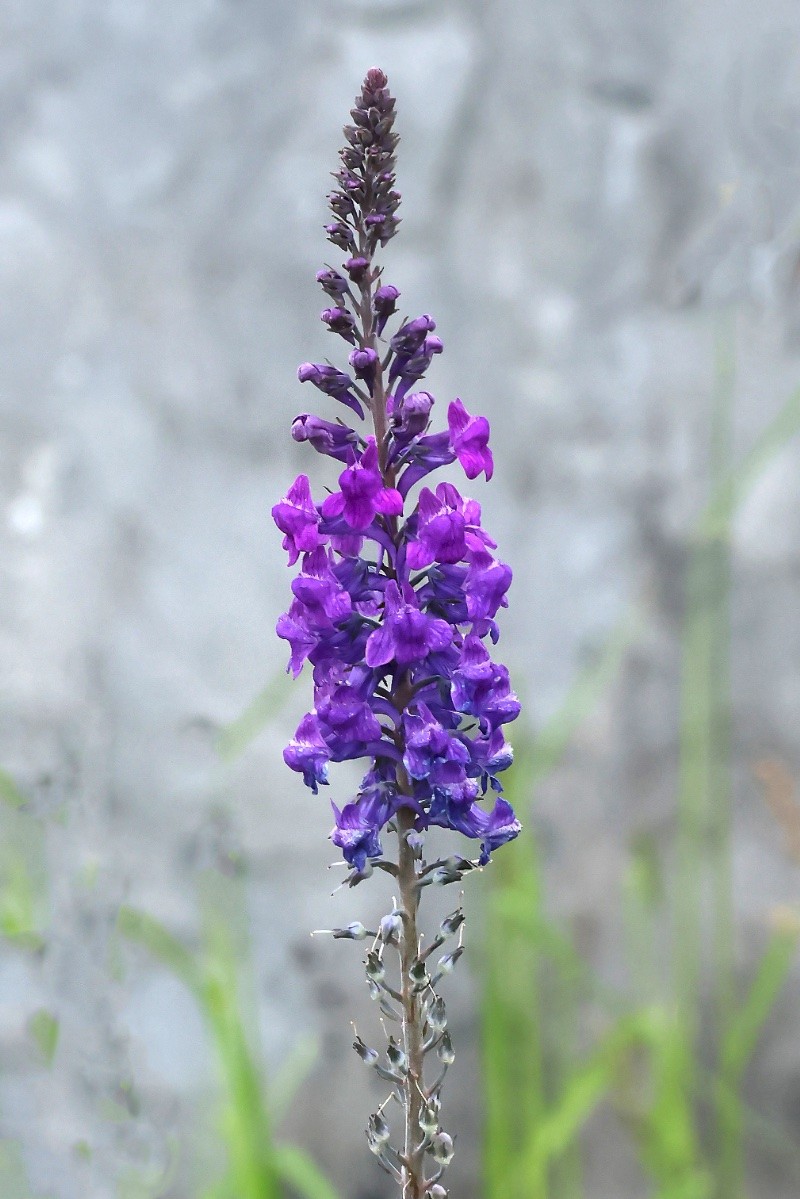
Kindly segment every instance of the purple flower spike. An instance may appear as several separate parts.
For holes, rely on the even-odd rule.
[[[292,485],[283,501],[273,507],[272,516],[277,526],[284,533],[283,548],[289,552],[289,565],[293,565],[297,560],[301,552],[311,552],[321,543],[318,528],[320,517],[311,497],[309,477],[300,474]]]
[[[439,1089],[424,1054],[435,1041],[445,1069],[452,1058],[444,1007],[432,988],[460,957],[461,945],[445,955],[431,978],[420,960],[419,902],[426,886],[460,883],[466,873],[519,833],[520,824],[502,792],[500,777],[513,760],[503,728],[520,713],[507,670],[489,655],[500,634],[495,618],[506,601],[512,570],[492,555],[496,545],[483,528],[480,505],[448,482],[411,491],[433,471],[459,461],[469,479],[493,474],[487,419],[470,415],[459,398],[449,405],[445,429],[432,427],[434,396],[418,384],[444,346],[428,313],[386,330],[401,294],[384,277],[377,253],[397,231],[400,197],[395,188],[395,103],[382,70],[369,70],[351,112],[329,205],[328,237],[344,259],[316,276],[330,303],[321,320],[348,343],[348,373],[331,363],[302,363],[298,377],[372,422],[371,436],[362,437],[344,423],[302,413],[292,424],[292,437],[340,463],[337,487],[315,506],[307,477],[301,474],[272,512],[295,570],[290,608],[278,620],[277,633],[290,647],[288,668],[296,677],[308,660],[312,667],[314,704],[283,753],[286,762],[315,794],[328,781],[329,763],[365,760],[365,772],[354,798],[333,809],[335,823],[330,835],[349,868],[347,883],[352,887],[380,868],[393,878],[394,909],[369,931],[358,920],[332,932],[335,937],[376,938],[366,962],[371,992],[386,1013],[401,1020],[400,1040],[391,1039],[381,1077],[391,1082],[405,1112],[406,1152],[392,1145],[392,1130],[380,1107],[367,1124],[368,1143],[388,1173],[396,1175],[402,1194],[444,1199],[440,1177],[452,1154],[452,1139],[438,1127]],[[462,846],[449,856],[431,861],[428,829],[435,826],[474,842],[468,859]],[[461,908],[443,922],[433,948],[460,929]],[[357,1037],[355,1047],[364,1061],[376,1065],[380,1056]],[[396,837],[394,854],[386,847],[384,832]],[[394,982],[384,981],[395,962]]]
[[[431,653],[446,648],[453,640],[453,631],[446,621],[429,616],[421,611],[411,599],[402,597],[396,583],[390,581],[384,594],[383,624],[372,632],[367,640],[365,659],[370,667],[382,666],[395,661],[400,668],[421,661]]]
[[[473,479],[483,472],[487,480],[491,479],[493,472],[493,459],[488,443],[490,428],[486,418],[470,416],[460,399],[456,399],[448,407],[448,426],[454,451],[468,478]]]
[[[371,437],[367,439],[367,447],[359,460],[354,457],[350,466],[339,477],[341,492],[327,497],[322,506],[322,515],[327,519],[341,515],[349,527],[356,531],[364,531],[371,525],[378,514],[398,516],[402,513],[403,504],[402,497],[395,489],[385,487],[378,466],[378,458],[375,439]]]

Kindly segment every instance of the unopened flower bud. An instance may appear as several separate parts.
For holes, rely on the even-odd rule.
[[[341,298],[347,291],[348,287],[347,280],[340,274],[334,270],[326,269],[317,273],[316,279],[323,289],[332,299],[337,300]]]
[[[445,1030],[447,1026],[446,1009],[444,1001],[440,996],[436,996],[428,1008],[426,1019],[431,1030],[437,1033]]]
[[[358,378],[363,379],[369,378],[374,372],[378,357],[377,353],[371,348],[355,349],[349,355],[348,360]]]
[[[353,331],[355,326],[354,318],[346,309],[339,307],[332,307],[322,311],[320,319],[329,326],[330,331],[337,333],[350,342],[354,341]]]
[[[436,1050],[438,1058],[447,1066],[451,1065],[455,1059],[455,1054],[449,1033],[445,1030],[443,1033]]]
[[[383,285],[377,289],[373,298],[373,309],[377,318],[376,333],[380,336],[389,318],[396,310],[396,303],[400,293],[398,289],[392,285]]]
[[[355,256],[348,259],[344,265],[351,279],[355,282],[360,282],[369,266],[369,260],[362,256]]]
[[[437,1183],[430,1187],[427,1193],[430,1199],[447,1199],[448,1193],[446,1189]]]
[[[353,1048],[364,1063],[371,1066],[375,1064],[379,1058],[378,1052],[365,1044],[363,1040],[357,1035],[353,1043]]]
[[[433,1139],[431,1144],[430,1151],[435,1161],[442,1166],[448,1166],[453,1157],[454,1151],[452,1138],[446,1132],[439,1132]]]

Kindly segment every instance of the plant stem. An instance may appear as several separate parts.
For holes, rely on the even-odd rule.
[[[404,1088],[405,1132],[402,1191],[403,1199],[421,1199],[425,1192],[422,1138],[420,1120],[424,1100],[423,1083],[423,1067],[422,1004],[419,996],[414,990],[411,970],[418,956],[417,908],[420,902],[414,853],[407,840],[407,833],[413,828],[414,816],[410,808],[400,808],[397,817],[399,844],[398,878],[400,890],[403,925],[400,948],[401,987],[403,1020],[403,1045],[408,1067]]]

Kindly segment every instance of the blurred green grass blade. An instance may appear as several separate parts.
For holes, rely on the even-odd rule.
[[[724,1078],[730,1083],[740,1078],[753,1054],[762,1031],[786,982],[797,950],[798,934],[794,932],[780,932],[773,935],[763,955],[746,1000],[734,1015],[723,1041],[721,1059]]]
[[[753,446],[737,467],[733,468],[719,484],[699,524],[699,534],[704,537],[726,536],[731,522],[738,509],[765,470],[776,457],[800,431],[800,387],[789,396],[776,416],[761,433]]]
[[[222,759],[229,762],[237,758],[261,732],[271,720],[284,709],[291,693],[291,678],[286,672],[278,672],[238,718],[220,730],[216,740],[217,751]]]
[[[26,798],[18,788],[12,777],[5,771],[0,768],[0,800],[11,807],[17,809],[23,807],[27,802]]]
[[[202,976],[195,960],[186,948],[155,918],[137,909],[124,906],[119,909],[117,920],[117,929],[126,938],[143,946],[175,975],[186,984],[196,997],[200,997],[202,993]]]
[[[21,947],[36,950],[43,945],[42,934],[48,919],[48,890],[44,830],[39,820],[15,803],[0,807],[0,933]]]
[[[319,1055],[319,1043],[316,1037],[309,1035],[300,1039],[290,1052],[286,1060],[273,1076],[270,1092],[270,1112],[273,1123],[278,1125],[287,1112],[293,1098],[309,1075]]]
[[[280,1145],[275,1147],[274,1154],[275,1164],[280,1177],[305,1199],[339,1199],[339,1194],[306,1153],[296,1146]]]
[[[49,1068],[52,1064],[57,1047],[59,1034],[59,1021],[48,1010],[40,1009],[33,1013],[28,1022],[28,1032],[36,1046],[44,1064]]]
[[[16,1142],[5,1140],[0,1140],[0,1196],[4,1199],[34,1199],[34,1195],[29,1186],[20,1148]],[[41,1194],[35,1199],[46,1199]]]
[[[574,735],[616,676],[626,653],[642,626],[641,612],[635,611],[626,615],[611,633],[595,661],[582,670],[569,690],[562,705],[540,729],[527,750],[525,760],[526,783],[530,792],[553,771],[563,758]]]

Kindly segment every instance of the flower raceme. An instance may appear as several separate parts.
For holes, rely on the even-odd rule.
[[[492,553],[497,546],[482,527],[480,505],[448,481],[416,489],[433,471],[459,463],[469,481],[494,473],[487,419],[471,415],[460,398],[448,404],[445,429],[431,430],[434,396],[418,386],[443,346],[428,313],[389,329],[400,292],[383,281],[373,256],[396,232],[399,197],[394,188],[393,102],[380,71],[371,71],[356,105],[330,203],[334,220],[325,227],[331,242],[347,254],[340,271],[328,267],[316,277],[330,304],[320,314],[324,326],[347,344],[347,371],[326,363],[303,363],[298,370],[299,381],[313,384],[333,405],[332,420],[305,413],[294,419],[292,436],[339,463],[338,488],[316,503],[308,476],[300,475],[272,511],[292,567],[299,563],[291,605],[276,627],[290,647],[289,669],[297,676],[308,661],[313,669],[314,709],[304,717],[283,757],[313,791],[328,783],[328,763],[365,758],[367,769],[356,796],[341,808],[334,806],[333,840],[352,869],[351,883],[365,876],[383,853],[381,833],[405,808],[420,835],[430,826],[443,826],[480,842],[480,862],[518,833],[520,827],[496,777],[512,762],[502,728],[520,712],[505,667],[493,661],[485,643],[499,639],[495,616],[506,605],[512,570]],[[343,420],[344,410],[361,420],[371,415],[372,428],[363,432]]]

